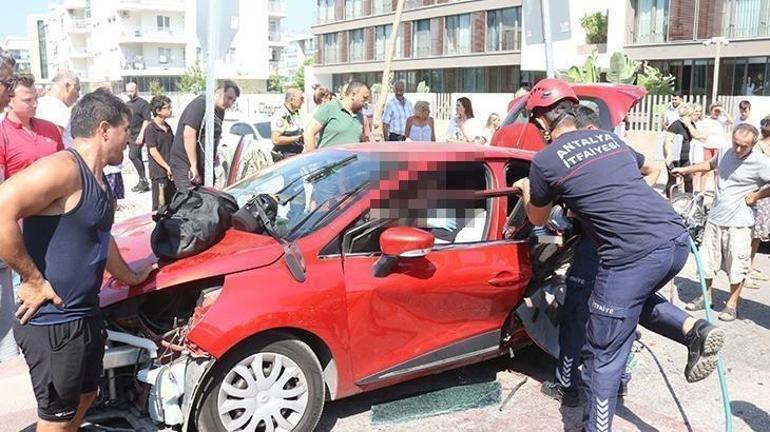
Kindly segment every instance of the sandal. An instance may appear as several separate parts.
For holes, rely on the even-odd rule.
[[[689,311],[697,311],[704,310],[705,308],[705,303],[704,298],[703,296],[699,296],[694,300],[690,303],[685,304],[685,309]],[[711,305],[711,309],[715,309],[712,301]]]
[[[737,312],[736,308],[733,308],[725,306],[725,307],[722,312],[718,315],[719,320],[728,322],[736,320],[738,316],[737,317]]]
[[[752,269],[749,275],[750,278],[756,280],[762,281],[766,281],[770,280],[767,275],[756,269]]]

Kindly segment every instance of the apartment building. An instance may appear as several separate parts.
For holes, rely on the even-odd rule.
[[[157,82],[167,91],[176,91],[180,79],[187,69],[196,64],[204,67],[198,36],[199,27],[196,0],[65,0],[59,4],[53,5],[45,16],[31,18],[28,24],[30,35],[38,48],[33,51],[34,63],[39,65],[39,78],[49,77],[62,69],[70,69],[76,72],[85,83],[110,82],[117,91],[130,81],[136,82],[141,92],[149,91],[151,83]],[[280,33],[280,22],[286,15],[285,0],[239,0],[239,16],[230,22],[235,32],[232,42],[217,65],[217,77],[236,79],[245,89],[264,92],[269,74],[269,63],[273,58],[277,63],[283,44]]]
[[[294,82],[297,72],[305,63],[308,59],[313,60],[315,56],[315,40],[313,36],[308,34],[290,33],[285,33],[284,38],[286,42],[286,46],[281,52],[280,59],[275,70],[271,70],[271,74],[275,73],[281,76],[285,83],[289,83]]]
[[[522,34],[521,0],[407,0],[397,35],[393,68],[395,78],[406,81],[407,91],[414,91],[422,80],[435,92],[514,92],[521,81],[530,81],[545,74],[541,72],[522,72],[520,67]],[[316,0],[317,20],[311,30],[316,39],[316,48],[314,72],[319,82],[336,89],[352,77],[371,83],[381,81],[386,45],[392,30],[393,13],[396,5],[395,0]]]
[[[31,69],[30,46],[29,38],[24,37],[6,37],[0,46],[3,50],[7,52],[15,59],[16,63],[14,71],[18,73],[30,73]]]
[[[627,15],[626,51],[632,58],[647,60],[652,64],[677,77],[676,88],[688,94],[712,94],[715,45],[706,46],[703,42],[713,37],[723,37],[729,40],[729,44],[721,48],[718,91],[719,95],[770,95],[770,0],[629,0]]]

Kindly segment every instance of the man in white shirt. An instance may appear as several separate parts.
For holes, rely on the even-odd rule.
[[[36,117],[52,122],[59,127],[65,147],[68,148],[72,143],[72,138],[69,130],[70,118],[70,109],[78,99],[80,94],[80,81],[76,74],[69,70],[65,70],[60,72],[53,78],[51,87],[46,96],[39,99],[37,108]]]
[[[741,124],[746,123],[751,125],[758,129],[760,128],[759,124],[759,120],[755,119],[751,114],[751,103],[747,100],[742,100],[739,104],[739,117],[735,121],[734,127],[736,127]]]
[[[664,116],[664,130],[667,130],[671,124],[678,120],[679,120],[678,108],[682,101],[682,91],[676,91],[671,97],[671,102],[667,107]]]
[[[395,97],[387,102],[382,120],[383,124],[384,137],[389,141],[403,141],[406,139],[405,134],[406,122],[408,118],[414,115],[413,104],[404,97],[405,89],[405,85],[403,81],[397,81],[394,85],[393,89]]]

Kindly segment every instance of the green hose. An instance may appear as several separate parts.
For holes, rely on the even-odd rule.
[[[727,386],[723,363],[720,356],[717,361],[717,370],[721,392],[725,418],[725,432],[732,432],[732,418],[730,402]],[[713,324],[711,314],[711,300],[707,291],[701,258],[697,247],[692,238],[690,236],[690,248],[695,258],[698,271],[701,288],[705,306],[706,321]]]

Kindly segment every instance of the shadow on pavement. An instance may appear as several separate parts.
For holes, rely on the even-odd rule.
[[[741,419],[750,427],[752,431],[766,431],[770,430],[770,415],[765,411],[750,402],[744,401],[731,401],[731,410],[734,416]]]
[[[751,321],[760,326],[766,329],[770,329],[770,307],[764,304],[753,301],[746,298],[753,290],[744,288],[742,292],[743,293],[738,311],[739,319]],[[686,303],[692,301],[700,295],[701,291],[700,283],[696,281],[683,277],[676,277],[674,281],[676,286],[679,299]],[[713,302],[716,311],[721,311],[729,296],[729,287],[721,286],[714,286],[713,293]]]
[[[510,370],[523,374],[540,381],[550,378],[551,365],[554,361],[537,347],[531,346],[516,352],[516,357],[512,360],[506,357],[497,358],[477,364],[431,376],[420,378],[390,387],[385,388],[337,401],[328,402],[324,409],[323,415],[316,429],[317,432],[330,432],[339,420],[371,410],[374,405],[457,386],[496,381],[498,372]],[[502,397],[507,396],[507,391],[503,390]]]

